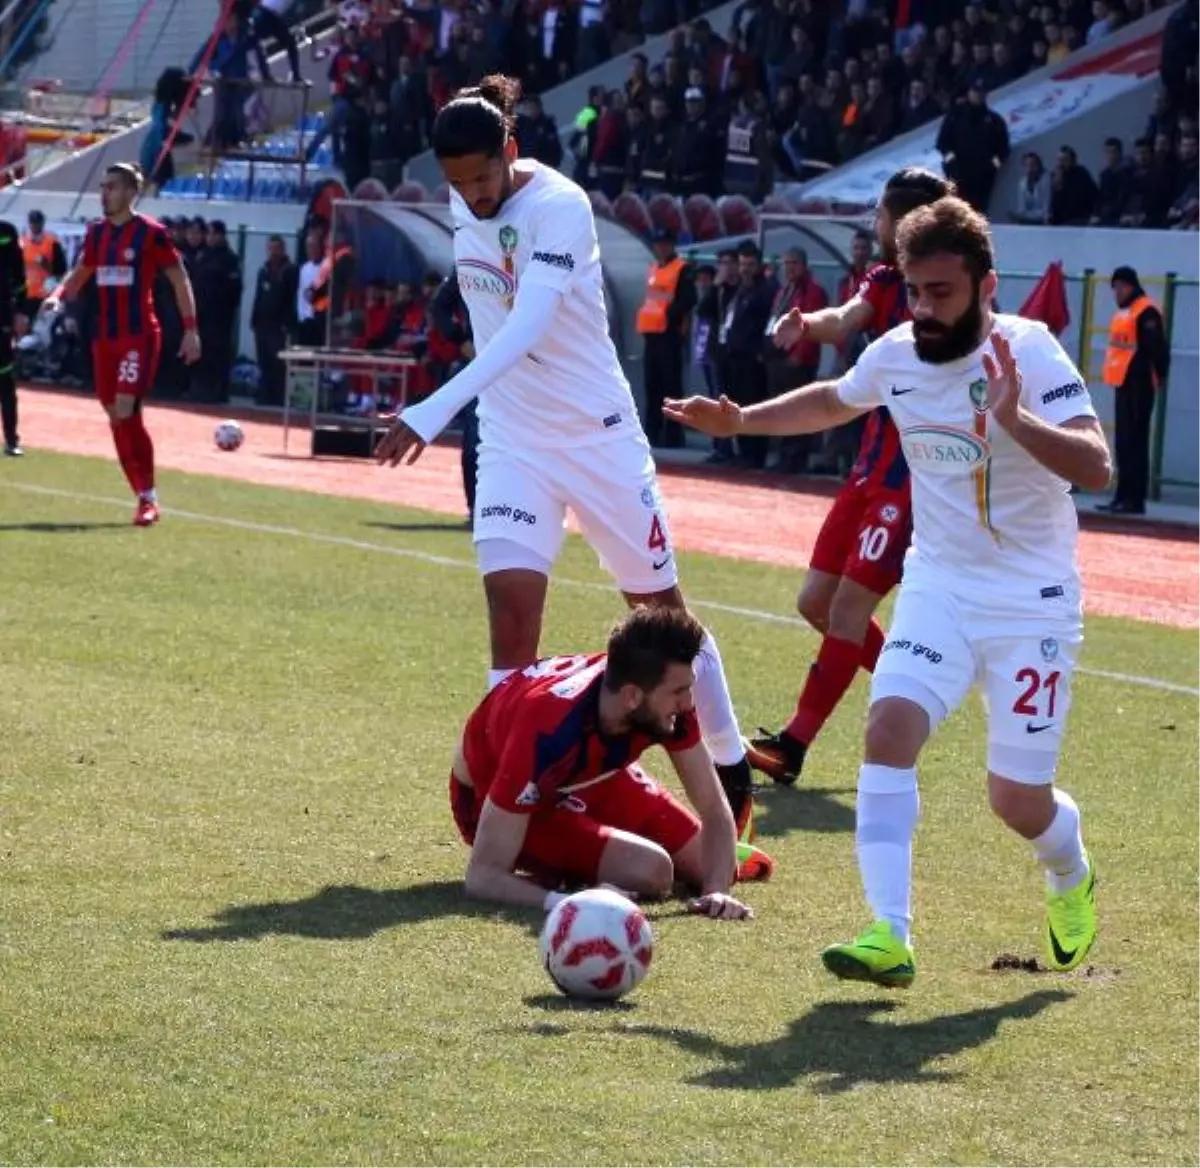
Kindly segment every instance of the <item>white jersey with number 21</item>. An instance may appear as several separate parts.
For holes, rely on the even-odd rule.
[[[864,408],[886,405],[896,423],[911,474],[914,536],[905,566],[905,584],[926,584],[1018,613],[1039,610],[1049,596],[1078,595],[1079,583],[1075,559],[1078,525],[1067,482],[1037,462],[990,416],[982,355],[991,349],[989,341],[965,358],[944,364],[923,363],[915,353],[911,324],[904,324],[875,341],[837,385],[838,396],[848,405]],[[993,318],[993,328],[1008,339],[1022,379],[1022,405],[1052,425],[1095,414],[1085,382],[1072,361],[1043,324],[1000,313]]]

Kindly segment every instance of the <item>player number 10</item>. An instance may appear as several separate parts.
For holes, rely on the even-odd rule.
[[[1057,686],[1061,675],[1059,671],[1052,672],[1044,677],[1034,668],[1023,668],[1016,674],[1015,681],[1024,687],[1012,708],[1015,713],[1025,716],[1038,716],[1040,712],[1037,705],[1039,691],[1044,690],[1048,695],[1048,702],[1044,717],[1054,718],[1057,695]]]
[[[859,533],[859,558],[871,562],[878,561],[886,549],[890,532],[886,527],[878,526],[865,528]]]

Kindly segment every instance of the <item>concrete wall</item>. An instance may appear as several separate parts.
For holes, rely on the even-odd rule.
[[[69,90],[90,93],[95,89],[143,6],[140,0],[58,0],[47,9],[53,42],[22,69],[22,80],[50,78],[59,80]],[[216,0],[155,0],[120,68],[108,81],[111,91],[150,91],[162,69],[172,65],[185,65],[211,32],[221,7]]]

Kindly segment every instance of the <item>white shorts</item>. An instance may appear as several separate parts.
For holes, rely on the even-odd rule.
[[[647,595],[675,587],[678,579],[674,551],[653,457],[642,435],[578,449],[511,451],[480,447],[474,519],[474,543],[499,539],[519,543],[552,565],[562,547],[568,508],[573,512],[586,539],[622,592]]]
[[[1044,615],[1003,613],[995,602],[975,603],[923,584],[905,583],[901,585],[892,624],[873,676],[871,702],[898,696],[915,702],[927,711],[932,729],[961,704],[972,684],[979,683],[988,717],[988,769],[999,776],[1023,783],[1042,784],[1053,782],[1071,701],[1071,683],[1083,637],[1078,594],[1072,588],[1047,601]]]

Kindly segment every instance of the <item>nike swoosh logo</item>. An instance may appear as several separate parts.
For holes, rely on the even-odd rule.
[[[655,571],[658,571],[665,567],[672,559],[671,554],[659,561],[655,561],[652,566]]]
[[[1048,723],[1040,725],[1036,725],[1032,723],[1027,723],[1025,727],[1027,734],[1037,734],[1052,728],[1055,725],[1052,723]]]
[[[1069,964],[1074,958],[1077,950],[1065,951],[1061,946],[1052,928],[1048,930],[1052,949],[1056,962],[1063,965]]]
[[[891,387],[891,396],[900,396],[914,392],[915,392],[916,387],[904,388]]]

